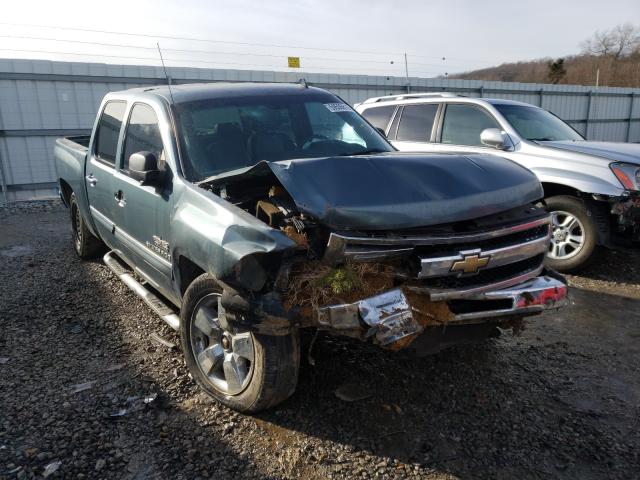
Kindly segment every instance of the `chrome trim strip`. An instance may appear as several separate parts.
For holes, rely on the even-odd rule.
[[[408,254],[414,250],[413,246],[405,248],[381,249],[375,249],[367,250],[366,248],[358,249],[350,249],[344,253],[344,257],[354,261],[364,262],[367,261],[373,261],[392,258],[396,256],[400,256]]]
[[[113,252],[109,252],[103,256],[103,260],[109,269],[118,276],[121,281],[126,285],[137,295],[164,321],[175,330],[179,329],[180,322],[179,317],[167,304],[137,281],[126,268],[122,265]]]
[[[522,261],[540,254],[544,253],[548,250],[549,240],[549,235],[528,242],[515,244],[500,248],[489,250],[474,249],[461,251],[456,255],[440,257],[420,258],[421,268],[417,278],[428,278],[448,276],[463,276],[463,272],[452,272],[453,265],[457,262],[463,261],[465,257],[472,255],[476,255],[484,257],[489,257],[489,263],[481,270],[486,270]]]
[[[434,301],[454,299],[462,299],[467,298],[489,291],[507,288],[518,284],[540,275],[544,268],[543,262],[539,267],[526,273],[498,282],[465,289],[436,289],[427,287],[407,286],[405,288],[412,291],[429,295],[430,299]]]
[[[552,221],[550,215],[522,224],[513,225],[493,230],[479,232],[467,234],[440,236],[436,235],[432,236],[419,235],[415,236],[377,237],[352,236],[334,232],[330,234],[327,247],[329,249],[339,247],[343,244],[351,243],[358,245],[397,245],[408,246],[449,244],[462,243],[486,240],[519,232],[532,229],[545,224],[549,225]]]
[[[477,296],[469,298],[472,300],[512,300],[512,308],[505,309],[471,312],[463,314],[456,314],[454,322],[465,322],[469,320],[510,315],[535,314],[550,309],[559,309],[567,303],[566,294],[567,285],[556,279],[546,276],[534,278],[526,282],[513,287],[501,290],[486,292]],[[534,303],[536,295],[550,290],[555,290],[558,295],[558,299],[550,300],[548,302]]]
[[[425,327],[417,322],[413,315],[413,308],[400,287],[351,303],[325,306],[318,309],[318,322],[322,327],[349,330],[361,328],[365,325],[370,327],[365,336],[375,335],[377,343],[383,346],[389,345],[405,337],[422,332]],[[455,315],[452,320],[448,320],[445,324],[465,324],[483,322],[489,318],[532,315],[546,310],[562,308],[567,302],[567,285],[559,280],[546,276],[533,278],[509,288],[501,290],[495,290],[471,297],[474,300],[511,300],[511,307],[499,309],[479,311]]]

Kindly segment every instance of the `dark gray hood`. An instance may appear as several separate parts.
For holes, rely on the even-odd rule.
[[[640,144],[609,142],[583,141],[547,141],[538,143],[542,146],[556,148],[568,151],[596,156],[608,161],[624,162],[629,163],[640,164]]]
[[[367,156],[350,156],[292,160],[276,162],[262,162],[240,173],[221,176],[206,183],[213,184],[230,184],[273,174],[292,197],[299,211],[314,217],[330,228],[341,230],[379,230],[412,228],[472,219],[505,211],[540,199],[543,195],[542,187],[534,174],[523,167],[503,158],[485,155],[435,154],[408,154],[392,152]]]

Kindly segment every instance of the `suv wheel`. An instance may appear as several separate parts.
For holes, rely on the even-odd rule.
[[[598,228],[594,218],[582,201],[574,197],[566,196],[557,196],[546,199],[547,210],[552,214],[552,234],[546,263],[552,268],[561,272],[576,272],[586,267],[593,261],[597,248]]]
[[[192,283],[185,294],[181,311],[181,342],[190,374],[204,391],[225,405],[238,411],[254,413],[281,403],[294,392],[297,382],[299,363],[299,338],[297,333],[284,336],[269,336],[248,332],[231,332],[223,329],[218,320],[218,302],[222,290],[212,275],[203,274]]]

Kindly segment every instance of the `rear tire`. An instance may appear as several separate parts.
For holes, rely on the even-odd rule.
[[[91,232],[88,228],[80,210],[78,204],[75,194],[72,193],[69,200],[72,229],[72,237],[75,253],[82,259],[90,259],[95,258],[101,254],[105,249],[104,243]]]
[[[299,336],[297,332],[284,336],[270,336],[249,332],[225,332],[217,320],[217,299],[223,290],[211,274],[203,274],[194,280],[185,293],[180,314],[180,324],[181,342],[189,372],[203,390],[221,403],[239,412],[254,413],[273,407],[288,398],[296,389],[300,358]]]
[[[553,269],[565,273],[577,272],[587,267],[595,260],[598,250],[598,226],[592,213],[580,199],[569,196],[556,196],[545,199],[547,209],[552,215],[552,233],[550,249],[545,263]]]

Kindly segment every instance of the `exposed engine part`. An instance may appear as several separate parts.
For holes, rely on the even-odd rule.
[[[274,186],[269,189],[269,200],[257,200],[256,207],[255,216],[262,221],[270,226],[281,230],[300,247],[306,250],[310,249],[310,240],[308,236],[307,229],[316,227],[309,220],[298,214],[292,202],[281,187]]]

